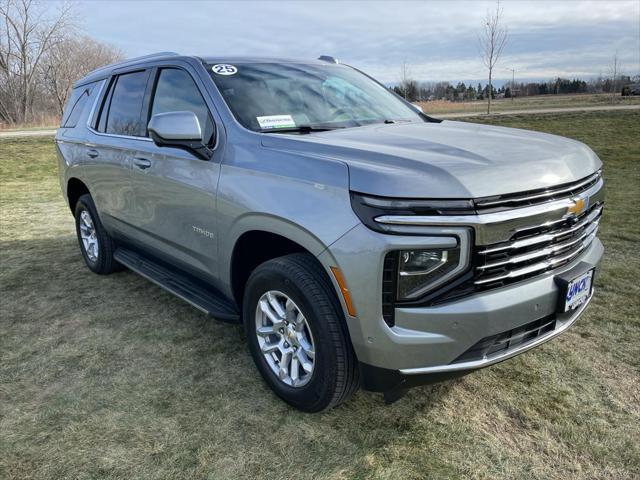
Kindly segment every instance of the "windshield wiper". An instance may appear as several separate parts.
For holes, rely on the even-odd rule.
[[[281,128],[263,129],[260,130],[261,133],[285,133],[296,132],[303,133],[320,132],[329,131],[337,129],[344,128],[345,127],[334,127],[320,126],[302,125],[294,127]]]

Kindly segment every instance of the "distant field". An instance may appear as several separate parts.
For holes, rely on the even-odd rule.
[[[123,272],[108,276],[95,276],[84,266],[77,246],[71,214],[61,198],[52,138],[25,138],[0,141],[0,479],[329,479],[586,479],[640,479],[640,160],[639,111],[503,116],[482,121],[549,132],[587,142],[603,160],[608,200],[600,232],[607,253],[596,279],[596,296],[584,316],[561,337],[519,357],[454,381],[415,389],[394,405],[385,406],[380,395],[360,392],[345,405],[318,416],[296,412],[274,396],[255,370],[239,327],[216,322],[132,272]]]
[[[492,112],[506,112],[513,110],[559,108],[570,108],[613,105],[640,105],[640,96],[629,96],[623,97],[619,95],[613,97],[608,94],[578,94],[574,95],[546,95],[508,99],[496,99],[492,101]],[[485,101],[463,102],[434,101],[430,102],[419,102],[425,113],[429,114],[444,113],[471,113],[475,112],[482,113],[486,112],[487,105]]]

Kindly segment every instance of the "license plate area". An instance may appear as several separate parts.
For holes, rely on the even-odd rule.
[[[569,312],[578,308],[586,302],[591,295],[593,287],[593,283],[595,268],[591,268],[581,273],[570,276],[555,277],[560,289],[560,293],[558,303],[558,313],[564,313]]]

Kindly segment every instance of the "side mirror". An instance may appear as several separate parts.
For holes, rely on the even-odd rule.
[[[210,149],[203,143],[201,125],[197,117],[193,112],[187,111],[177,111],[153,115],[148,125],[148,130],[151,137],[155,144],[160,147],[171,147],[184,149],[206,160],[210,158],[212,153]]]
[[[421,113],[424,113],[423,109],[419,104],[413,103],[410,105],[416,110]]]

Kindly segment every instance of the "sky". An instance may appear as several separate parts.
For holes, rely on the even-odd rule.
[[[79,1],[77,12],[81,28],[95,39],[112,44],[129,57],[161,51],[174,51],[182,54],[231,56],[242,55],[312,59],[325,54],[361,69],[387,84],[399,82],[402,63],[407,62],[412,78],[422,81],[466,81],[483,79],[487,76],[479,54],[478,38],[487,9],[496,9],[496,1],[375,1],[365,2],[343,1],[98,1]],[[571,78],[609,75],[616,51],[624,74],[640,75],[640,0],[562,1],[535,1],[509,0],[501,2],[504,24],[508,29],[508,41],[494,74],[497,79],[510,80],[514,68],[516,80],[550,79],[559,76]]]

